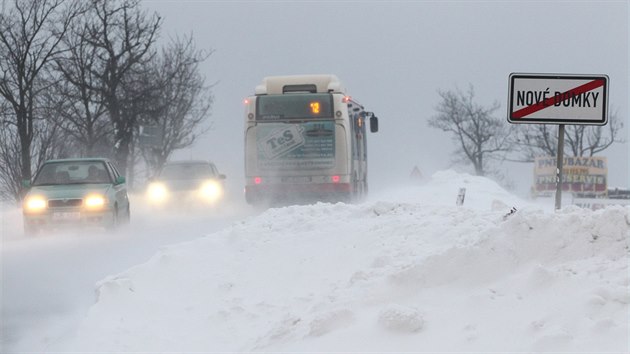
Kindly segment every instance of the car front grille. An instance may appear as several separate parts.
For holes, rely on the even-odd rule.
[[[82,204],[82,199],[52,199],[48,201],[48,207],[51,208],[75,207],[81,206]]]

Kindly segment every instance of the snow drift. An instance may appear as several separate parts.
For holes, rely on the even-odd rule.
[[[596,211],[569,207],[557,212],[519,200],[487,179],[448,171],[435,174],[429,182],[386,193],[360,205],[322,204],[271,209],[201,239],[165,248],[147,262],[97,283],[96,300],[76,334],[53,349],[82,352],[249,351],[342,351],[464,351],[566,351],[577,352],[628,351],[628,304],[630,300],[628,273],[629,207],[611,207]],[[464,206],[454,205],[460,187],[467,188]],[[512,206],[519,210],[510,214]]]

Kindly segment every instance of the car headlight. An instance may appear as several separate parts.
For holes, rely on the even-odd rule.
[[[162,202],[166,200],[168,196],[168,190],[164,184],[160,183],[151,183],[148,188],[147,191],[147,195],[150,200],[154,202]]]
[[[216,201],[221,198],[223,191],[222,186],[216,181],[208,181],[203,183],[200,190],[200,197],[207,201],[212,202]]]
[[[40,212],[46,209],[47,205],[47,202],[45,198],[41,196],[28,196],[24,202],[24,207],[25,211],[32,212]]]
[[[84,206],[89,209],[99,209],[106,205],[106,200],[104,196],[100,195],[88,195],[84,200]]]

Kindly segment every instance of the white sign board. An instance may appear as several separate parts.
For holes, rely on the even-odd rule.
[[[607,124],[608,88],[608,76],[602,75],[535,74],[512,73],[509,78],[508,121],[512,123],[571,124],[602,125]]]

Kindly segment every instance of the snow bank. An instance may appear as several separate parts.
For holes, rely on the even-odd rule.
[[[628,351],[629,285],[628,276],[629,208],[611,207],[596,212],[570,207],[556,213],[528,205],[486,179],[447,171],[436,174],[426,184],[393,191],[360,205],[321,204],[273,209],[198,240],[165,248],[148,262],[101,281],[97,286],[97,299],[75,336],[54,349],[82,352],[249,351],[356,351],[465,351],[568,351],[575,352]],[[461,186],[467,189],[465,205],[455,206],[456,194]],[[508,216],[513,205],[519,210]]]

